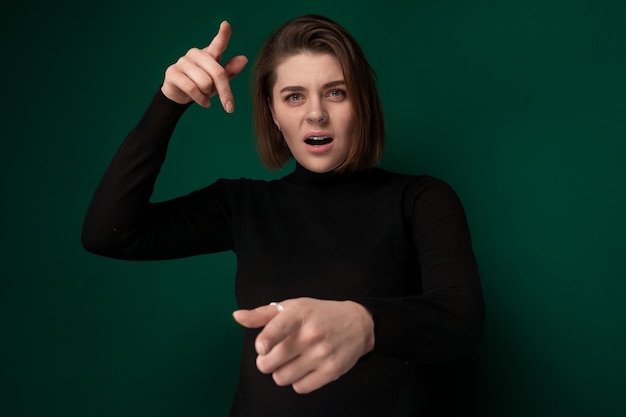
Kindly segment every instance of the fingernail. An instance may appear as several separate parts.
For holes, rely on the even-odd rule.
[[[234,111],[234,103],[231,101],[229,101],[225,103],[225,109],[227,113],[233,113]]]

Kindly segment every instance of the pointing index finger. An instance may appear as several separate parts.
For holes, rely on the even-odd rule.
[[[234,319],[240,324],[248,328],[258,328],[266,325],[279,313],[275,306],[266,306],[258,307],[252,310],[238,310],[233,313]]]
[[[208,46],[203,49],[215,59],[218,61],[222,58],[222,54],[223,54],[227,47],[232,33],[232,28],[227,20],[221,22],[218,32]]]

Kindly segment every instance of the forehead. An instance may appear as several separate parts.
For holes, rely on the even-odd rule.
[[[318,85],[322,85],[333,81],[344,80],[344,74],[340,62],[334,55],[328,54],[304,52],[289,57],[283,60],[276,68],[276,80],[275,87],[282,88],[286,86],[295,86],[312,88]]]

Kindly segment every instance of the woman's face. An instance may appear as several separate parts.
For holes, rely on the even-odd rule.
[[[273,88],[270,106],[274,121],[282,133],[287,145],[297,162],[310,171],[321,173],[331,171],[346,161],[354,140],[354,124],[352,106],[340,63],[334,55],[315,53],[301,53],[288,58],[278,65],[276,72],[276,82]]]

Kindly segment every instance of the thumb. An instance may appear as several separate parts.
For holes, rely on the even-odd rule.
[[[233,312],[233,317],[237,323],[247,328],[258,328],[266,326],[279,312],[276,306],[270,305],[265,305],[252,310],[241,309]]]
[[[229,80],[236,76],[241,72],[248,62],[248,58],[243,55],[237,55],[229,60],[224,66],[224,70],[225,70]]]

